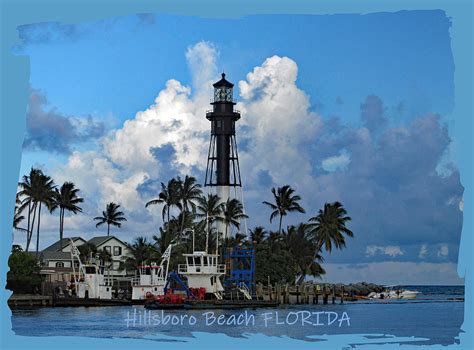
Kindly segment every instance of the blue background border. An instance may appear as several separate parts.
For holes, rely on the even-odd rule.
[[[0,242],[0,273],[4,284],[8,268],[7,261],[11,246],[11,227],[16,187],[21,158],[21,148],[24,133],[29,75],[29,57],[11,55],[11,47],[19,42],[16,26],[23,24],[57,21],[64,23],[75,23],[131,14],[149,12],[198,16],[210,18],[233,18],[253,14],[314,14],[392,12],[403,10],[425,10],[442,9],[452,20],[451,36],[455,67],[455,109],[453,113],[455,124],[453,136],[456,140],[456,159],[461,175],[461,181],[464,187],[464,217],[458,268],[459,275],[465,278],[466,291],[465,316],[463,327],[464,333],[460,334],[461,344],[447,347],[459,349],[474,349],[473,327],[474,319],[472,265],[474,261],[472,229],[473,205],[473,174],[472,170],[473,146],[472,100],[473,62],[472,48],[473,36],[473,3],[469,0],[419,1],[328,1],[262,1],[252,0],[228,1],[211,0],[195,2],[180,0],[161,1],[141,0],[96,1],[12,0],[1,0],[1,33],[2,51],[1,55],[0,146],[1,159],[0,172],[0,228],[2,235]],[[75,348],[129,348],[165,346],[169,349],[224,347],[228,349],[247,347],[298,348],[340,348],[349,344],[361,344],[361,337],[357,335],[328,336],[326,342],[315,343],[285,338],[268,337],[261,335],[251,335],[247,338],[229,338],[223,335],[197,333],[185,342],[152,342],[148,340],[126,339],[98,339],[74,337],[32,337],[16,336],[11,330],[11,314],[6,302],[11,292],[0,287],[1,322],[0,343],[2,349]],[[399,345],[367,345],[361,348],[400,349]],[[416,349],[423,349],[429,346],[417,346]]]

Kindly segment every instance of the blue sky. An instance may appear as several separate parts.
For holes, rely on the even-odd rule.
[[[141,204],[152,196],[159,182],[179,173],[202,177],[207,145],[208,127],[204,114],[212,94],[209,83],[216,80],[223,70],[236,85],[235,93],[243,116],[238,131],[247,209],[250,215],[249,226],[268,225],[268,212],[260,203],[270,198],[270,188],[288,183],[301,192],[308,214],[285,218],[287,224],[306,220],[326,201],[342,200],[352,217],[356,238],[349,243],[347,249],[327,257],[334,278],[350,279],[355,265],[361,278],[370,278],[377,266],[383,266],[386,275],[399,271],[401,266],[426,276],[426,283],[454,283],[462,216],[462,188],[453,159],[453,143],[449,130],[453,123],[450,116],[454,104],[453,65],[449,34],[450,22],[442,11],[405,11],[365,15],[287,16],[254,16],[233,20],[222,20],[160,15],[137,15],[75,25],[48,23],[26,25],[18,28],[23,44],[13,49],[16,54],[29,55],[31,62],[31,92],[21,176],[33,165],[40,165],[59,182],[70,179],[77,183],[86,197],[84,216],[69,218],[70,233],[88,236],[99,234],[89,220],[110,200],[120,201],[131,219],[117,235],[123,238],[154,231],[160,223],[155,212],[144,210]],[[56,220],[53,216],[45,220],[44,246],[57,237]]]

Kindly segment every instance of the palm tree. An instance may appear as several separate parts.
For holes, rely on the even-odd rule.
[[[32,168],[29,176],[23,176],[23,182],[19,183],[21,190],[18,195],[25,197],[20,208],[22,210],[28,206],[29,210],[33,210],[33,219],[28,233],[26,251],[28,251],[32,236],[36,216],[38,217],[37,226],[36,249],[36,256],[39,251],[39,239],[41,212],[43,203],[49,210],[52,206],[55,193],[55,187],[54,182],[51,177],[44,174],[41,170]]]
[[[281,233],[282,222],[283,216],[285,216],[290,212],[296,212],[305,213],[305,211],[298,203],[302,198],[298,195],[293,195],[294,191],[289,185],[285,185],[285,186],[277,188],[279,189],[272,188],[272,192],[274,197],[275,204],[265,201],[262,203],[268,206],[273,210],[270,216],[270,224],[275,216],[279,216],[279,228],[278,232]]]
[[[13,227],[14,230],[24,231],[28,232],[27,229],[26,229],[19,227],[19,224],[25,219],[24,215],[22,215],[21,205],[21,201],[19,196],[17,193],[16,197],[16,201],[14,210]],[[12,243],[14,240],[14,232],[13,230],[12,237]]]
[[[353,237],[353,232],[346,227],[346,223],[351,220],[343,206],[340,202],[336,202],[332,203],[325,203],[324,208],[319,210],[317,215],[309,219],[312,239],[316,246],[318,253],[324,245],[326,251],[331,252],[333,245],[334,245],[336,249],[342,249],[345,245],[345,239],[344,234],[349,237]]]
[[[265,239],[268,233],[265,229],[265,228],[261,226],[257,226],[252,230],[250,230],[250,238],[252,242],[256,242],[256,244],[258,244],[262,243]]]
[[[227,239],[228,237],[228,231],[232,226],[239,230],[240,226],[240,219],[244,219],[249,217],[244,213],[242,203],[236,199],[232,199],[228,198],[226,202],[224,207],[223,216],[223,222],[225,225],[225,233],[224,238]]]
[[[64,219],[65,215],[65,211],[69,211],[75,214],[83,210],[77,204],[83,203],[84,199],[78,196],[79,189],[75,187],[74,183],[70,182],[65,182],[58,191],[57,187],[55,190],[55,195],[53,199],[53,204],[50,210],[52,213],[56,208],[60,208],[59,219],[60,220],[59,227],[59,231],[60,247],[62,251],[63,245]]]
[[[130,255],[125,260],[121,262],[120,267],[121,270],[125,269],[128,271],[133,271],[137,269],[140,265],[149,263],[153,260],[157,259],[158,255],[152,245],[147,241],[146,237],[136,237],[132,244],[127,244],[130,251]]]
[[[39,182],[39,178],[42,173],[41,169],[31,168],[29,175],[23,175],[23,181],[18,183],[20,190],[17,194],[17,197],[24,197],[21,203],[19,210],[21,213],[28,206],[28,212],[27,219],[28,223],[27,230],[27,238],[26,247],[25,251],[28,252],[32,237],[33,231],[36,215],[37,202],[35,201],[36,187]],[[33,218],[30,217],[33,212]]]
[[[161,182],[161,191],[159,194],[158,198],[148,201],[145,206],[146,208],[151,205],[164,204],[162,210],[162,218],[164,222],[166,215],[167,217],[167,222],[170,223],[170,212],[173,206],[181,209],[180,197],[179,196],[180,184],[175,178],[169,180],[167,185]]]
[[[314,258],[316,259],[324,245],[326,252],[331,252],[333,245],[337,249],[342,249],[346,245],[344,236],[353,237],[353,232],[346,227],[346,223],[351,220],[346,211],[341,203],[337,201],[333,203],[325,203],[324,208],[319,210],[317,215],[309,219],[310,224],[309,225],[311,240],[315,248]],[[308,263],[308,268],[311,266]]]
[[[214,194],[209,194],[206,196],[202,196],[198,198],[198,202],[197,207],[198,213],[195,215],[199,218],[208,218],[211,220],[215,220],[217,221],[222,220],[221,214],[223,213],[224,208],[224,204],[221,200],[219,196]]]
[[[110,225],[116,226],[116,227],[120,228],[123,221],[127,221],[122,211],[119,211],[120,205],[111,202],[106,205],[106,210],[102,212],[102,216],[92,219],[98,221],[96,227],[100,226],[103,224],[107,224],[107,236],[111,235],[110,234]]]
[[[89,242],[85,242],[85,243],[78,246],[77,249],[79,250],[80,256],[82,263],[90,263],[92,258],[96,256],[98,252],[97,246],[94,244]]]
[[[196,178],[191,176],[186,175],[186,176],[183,182],[178,176],[179,190],[179,197],[181,204],[181,212],[189,212],[189,206],[194,214],[196,210],[196,206],[195,202],[199,199],[202,193],[201,189],[201,185],[197,183]],[[182,215],[181,229],[179,234],[179,238],[184,230],[185,219],[186,215]]]
[[[160,227],[159,229],[160,233],[158,237],[158,235],[153,235],[153,237],[152,237],[155,242],[155,246],[157,246],[160,253],[163,254],[169,245],[174,241],[175,237],[170,230],[166,227],[167,225],[165,227],[165,228]]]
[[[284,243],[286,250],[290,253],[295,266],[297,274],[299,275],[298,284],[302,284],[307,274],[318,277],[325,273],[325,272],[319,263],[323,261],[322,257],[315,251],[315,247],[312,243],[309,225],[301,223],[297,226],[292,226],[288,227],[287,231],[283,233],[282,239]]]
[[[210,227],[213,222],[223,222],[222,214],[224,210],[224,204],[221,200],[219,196],[214,194],[209,194],[206,196],[201,196],[198,200],[196,217],[203,219],[205,226],[206,235],[209,236]]]
[[[101,249],[97,254],[101,264],[106,267],[109,268],[113,267],[112,266],[112,257],[111,253],[105,250],[106,249]]]

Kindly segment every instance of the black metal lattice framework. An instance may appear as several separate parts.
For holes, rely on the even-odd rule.
[[[208,153],[208,157],[206,170],[205,181],[205,186],[218,186],[241,187],[242,185],[240,168],[238,156],[237,144],[235,135],[229,135],[230,149],[230,153],[228,158],[229,164],[229,183],[225,184],[219,184],[217,181],[217,173],[216,175],[217,167],[217,135],[211,134]]]

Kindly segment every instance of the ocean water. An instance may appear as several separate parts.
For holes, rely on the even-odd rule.
[[[267,309],[221,310],[147,310],[142,306],[110,307],[37,308],[16,310],[12,311],[12,329],[17,335],[34,336],[70,336],[135,338],[158,339],[162,336],[179,338],[192,336],[193,332],[223,333],[232,337],[240,337],[253,333],[259,333],[271,336],[284,336],[311,341],[315,341],[327,334],[375,334],[370,339],[390,340],[394,337],[415,337],[411,343],[420,345],[437,344],[447,345],[457,343],[464,315],[464,302],[460,299],[464,298],[464,286],[406,286],[411,290],[421,291],[416,300],[385,300],[349,302],[344,304],[312,305],[296,305]]]

